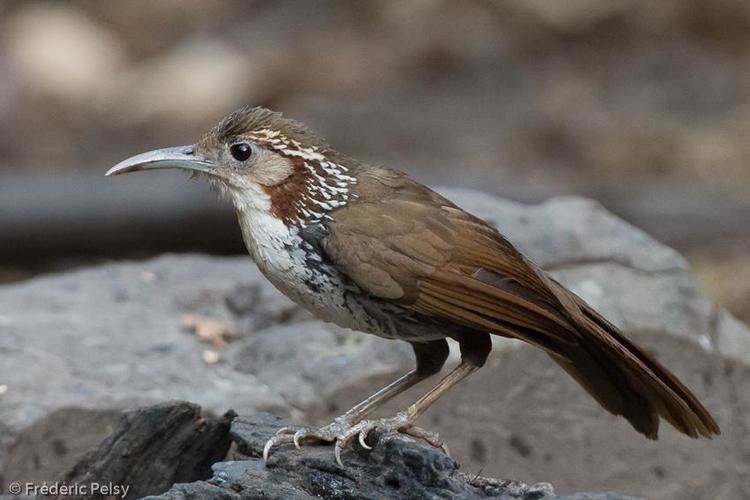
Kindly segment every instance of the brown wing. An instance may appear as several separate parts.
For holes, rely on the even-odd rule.
[[[692,437],[717,435],[720,429],[709,413],[683,384],[652,357],[634,344],[578,297],[548,276],[525,258],[492,227],[463,211],[436,193],[402,175],[383,169],[373,169],[360,174],[359,196],[352,204],[337,211],[323,246],[335,264],[363,289],[380,298],[396,301],[418,312],[461,324],[475,330],[520,339],[544,350],[610,412],[624,416],[639,432],[656,439],[660,415],[682,432]]]

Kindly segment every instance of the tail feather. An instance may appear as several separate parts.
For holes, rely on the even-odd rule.
[[[717,422],[690,391],[652,356],[631,341],[581,299],[541,271],[529,265],[528,270],[536,272],[537,280],[526,286],[515,280],[484,271],[471,276],[440,269],[420,282],[420,295],[412,307],[419,312],[448,319],[476,330],[519,339],[542,349],[599,402],[602,407],[614,414],[623,416],[639,432],[652,439],[657,439],[661,417],[681,432],[691,437],[710,437],[720,432]]]
[[[652,356],[624,336],[621,332],[578,297],[573,296],[581,314],[571,316],[574,322],[584,333],[580,338],[582,348],[564,350],[562,359],[554,359],[572,376],[608,411],[626,418],[634,428],[651,439],[658,438],[659,416],[666,420],[679,431],[691,437],[709,437],[720,434],[719,426],[711,415],[686,386]]]

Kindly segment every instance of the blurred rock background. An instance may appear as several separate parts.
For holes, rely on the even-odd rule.
[[[328,0],[323,2],[186,0],[100,2],[92,0],[53,2],[0,0],[0,226],[3,235],[1,279],[7,281],[100,258],[178,250],[200,250],[224,254],[243,252],[224,205],[214,202],[202,187],[188,186],[173,174],[105,182],[99,176],[117,160],[147,148],[192,142],[223,114],[244,103],[263,104],[308,122],[349,154],[406,170],[430,184],[475,187],[516,200],[535,202],[560,193],[585,194],[686,253],[713,295],[742,318],[750,319],[750,242],[750,140],[750,4],[742,0],[665,0],[660,2],[609,0],[410,1],[396,2]]]

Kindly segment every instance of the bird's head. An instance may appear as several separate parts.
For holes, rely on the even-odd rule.
[[[270,212],[289,223],[303,223],[322,218],[332,209],[345,205],[351,195],[350,190],[357,180],[350,174],[353,162],[334,151],[320,138],[299,122],[285,118],[280,114],[261,107],[243,107],[223,119],[196,144],[165,148],[143,153],[126,159],[109,170],[106,176],[138,171],[171,168],[183,169],[205,177],[214,188],[231,198],[238,210],[245,211],[259,210]]]

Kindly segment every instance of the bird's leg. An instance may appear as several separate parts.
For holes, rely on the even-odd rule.
[[[370,449],[366,442],[369,431],[375,428],[382,428],[387,431],[404,433],[424,440],[433,446],[441,449],[447,454],[447,447],[441,440],[437,434],[413,425],[419,417],[446,392],[484,364],[492,348],[490,335],[477,332],[472,332],[457,337],[461,350],[461,363],[450,372],[431,390],[412,404],[405,412],[400,412],[395,417],[371,420],[362,420],[353,426],[343,435],[338,437],[335,444],[335,454],[337,462],[341,465],[341,452],[356,436],[364,448]]]
[[[347,427],[357,423],[388,401],[425,379],[429,377],[421,374],[416,369],[398,379],[356,405],[342,415],[333,420],[343,424]]]
[[[448,355],[448,346],[446,340],[438,340],[425,343],[412,344],[417,362],[417,368],[378,391],[338,417],[331,423],[319,429],[314,429],[307,427],[288,426],[281,429],[265,444],[263,456],[266,461],[272,447],[283,443],[293,443],[298,449],[302,443],[317,442],[332,442],[337,441],[368,415],[388,401],[439,371]]]
[[[448,453],[447,446],[442,442],[437,433],[431,432],[414,425],[417,419],[435,402],[450,389],[480,367],[468,361],[463,361],[457,366],[431,390],[408,407],[406,411],[400,412],[395,417],[369,420],[362,420],[348,429],[344,434],[339,436],[335,444],[335,454],[337,461],[341,464],[341,451],[357,436],[360,444],[367,449],[372,449],[365,441],[370,431],[376,428],[381,428],[388,432],[398,432],[410,435],[423,440],[435,447],[439,448]]]
[[[333,442],[340,436],[345,434],[349,429],[383,404],[427,377],[419,374],[417,370],[413,370],[380,390],[364,400],[343,414],[337,417],[329,424],[318,429],[304,426],[289,426],[279,429],[274,437],[267,442],[264,448],[264,458],[267,459],[270,449],[274,446],[290,442],[300,449],[301,443],[318,442]]]

